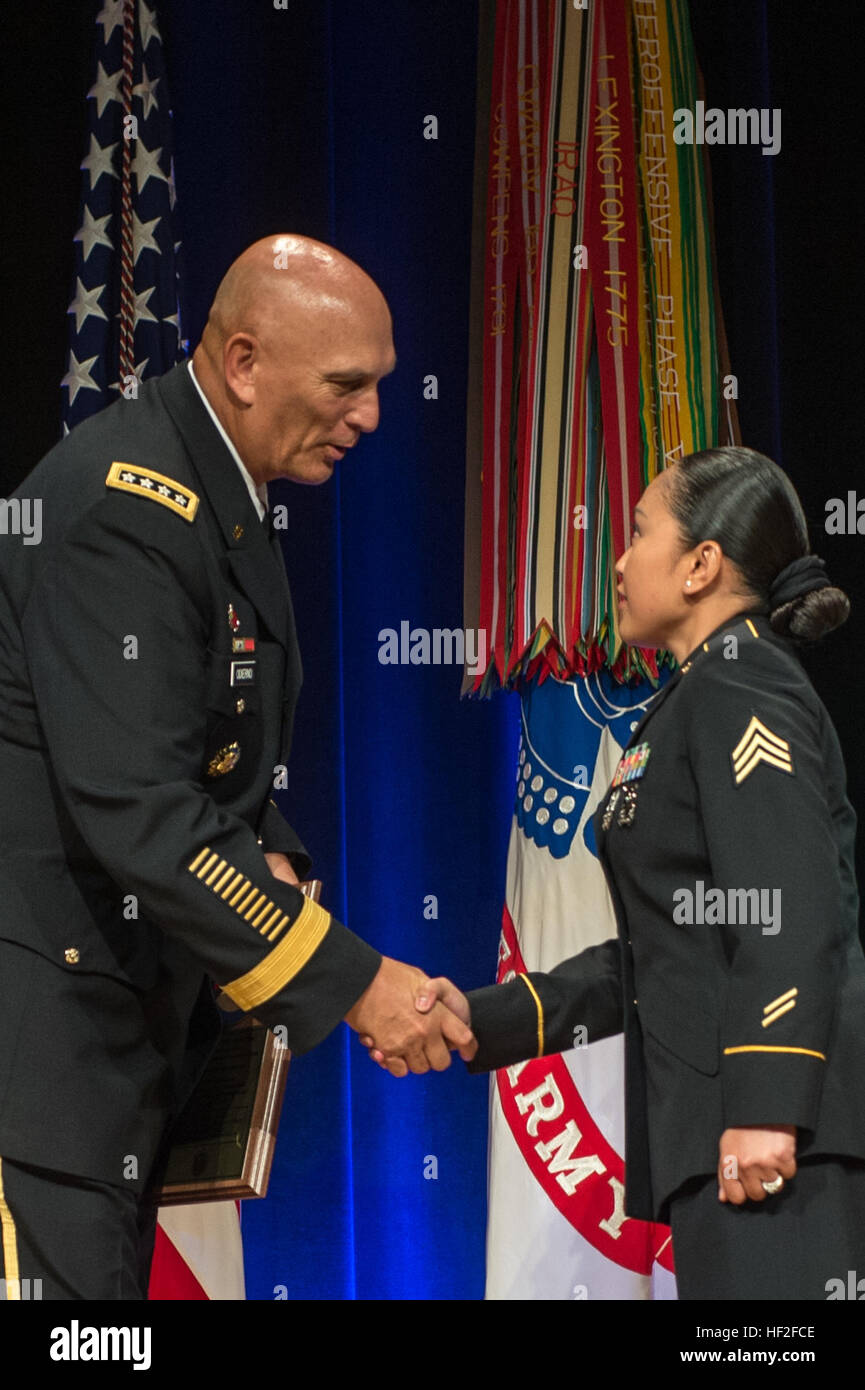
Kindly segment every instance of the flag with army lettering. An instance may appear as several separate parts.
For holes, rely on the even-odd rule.
[[[592,841],[590,817],[629,738],[631,716],[667,677],[669,655],[621,644],[614,564],[629,543],[633,507],[645,485],[687,452],[738,440],[735,378],[730,373],[713,265],[710,192],[704,148],[674,142],[674,111],[693,107],[701,89],[686,0],[491,0],[480,8],[466,478],[465,626],[487,634],[488,669],[465,674],[463,691],[519,690],[524,734],[510,846],[498,979],[523,970],[545,969],[616,933],[613,910]],[[487,1297],[495,1298],[674,1297],[669,1231],[623,1217],[623,1041],[615,1038],[496,1073],[491,1099]]]
[[[666,1299],[676,1297],[669,1228],[630,1218],[624,1212],[624,1100],[622,1035],[592,1042],[575,1034],[574,1049],[497,1071],[490,1085],[490,1163],[486,1298],[496,1300]],[[522,722],[497,982],[528,971],[546,971],[585,948],[616,936],[616,922],[594,843],[592,815],[607,791],[623,748],[656,691],[649,682],[624,686],[605,670],[564,682],[549,678],[529,686],[522,695]]]

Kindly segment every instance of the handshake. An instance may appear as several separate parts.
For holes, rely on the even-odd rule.
[[[456,1049],[463,1061],[470,1062],[479,1047],[470,1027],[470,1009],[466,996],[444,977],[429,979],[422,971],[384,956],[377,975],[346,1016],[345,1021],[358,1033],[361,1044],[368,1048],[371,1058],[394,1076],[444,1070],[451,1064],[451,1049]]]
[[[451,1063],[450,1050],[456,1048],[464,1061],[471,1061],[479,1047],[470,1028],[470,1009],[466,996],[444,977],[431,980],[420,970],[385,956],[374,979],[345,1017],[345,1021],[355,1030],[374,1061],[397,1077],[434,1070],[445,1070]],[[265,858],[274,877],[299,888],[299,881],[288,855],[266,851]]]

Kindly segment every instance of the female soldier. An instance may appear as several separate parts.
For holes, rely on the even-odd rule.
[[[680,667],[648,708],[593,819],[596,840],[617,916],[618,938],[587,949],[548,973],[535,972],[464,995],[442,978],[423,991],[422,1009],[438,997],[471,1025],[479,1045],[470,1070],[489,1070],[570,1047],[578,1024],[592,1041],[624,1030],[626,1054],[626,1214],[670,1223],[681,1299],[825,1299],[865,1266],[865,964],[858,935],[854,853],[855,815],[845,795],[845,772],[837,735],[790,642],[815,639],[846,620],[850,605],[809,550],[807,525],[796,493],[778,465],[746,448],[719,448],[688,456],[649,484],[636,509],[632,544],[617,563],[621,635],[627,643],[671,650]],[[406,1064],[371,1054],[399,1076]]]

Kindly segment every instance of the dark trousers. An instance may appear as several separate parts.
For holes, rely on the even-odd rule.
[[[0,1295],[8,1299],[83,1300],[146,1300],[155,1235],[157,1211],[155,1202],[118,1186],[46,1170],[0,1157],[0,1268],[5,1284],[0,1287]]]
[[[827,1300],[840,1282],[851,1288],[860,1277],[865,1291],[865,1160],[829,1157],[800,1160],[795,1177],[777,1194],[761,1202],[747,1201],[739,1207],[719,1202],[717,1177],[693,1179],[679,1188],[670,1201],[670,1216],[679,1298],[685,1300]]]

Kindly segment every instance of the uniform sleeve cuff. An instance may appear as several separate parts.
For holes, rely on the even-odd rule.
[[[315,904],[308,900],[300,917],[286,940],[290,941],[299,923],[307,931],[307,939],[298,946],[305,951],[317,929],[318,913],[328,921],[326,929],[296,976],[283,973],[292,966],[288,957],[269,966],[273,952],[245,977],[224,988],[235,998],[238,984],[248,998],[256,982],[249,977],[260,971],[259,983],[262,990],[274,986],[265,1003],[248,1005],[259,1020],[271,1027],[285,1027],[285,1041],[293,1053],[301,1055],[321,1043],[346,1015],[376,977],[382,961],[380,953]],[[266,983],[263,977],[269,968],[272,976]],[[307,909],[315,910],[306,918]]]
[[[493,1070],[543,1055],[544,1041],[544,1025],[543,1010],[537,991],[528,976],[521,975],[508,982],[478,989],[468,993],[472,1030],[479,1044],[478,1050],[467,1069],[473,1073]]]
[[[725,1047],[722,1060],[725,1123],[727,1127],[751,1125],[793,1125],[813,1131],[816,1125],[826,1065],[825,1055],[813,1048],[744,1044]]]

